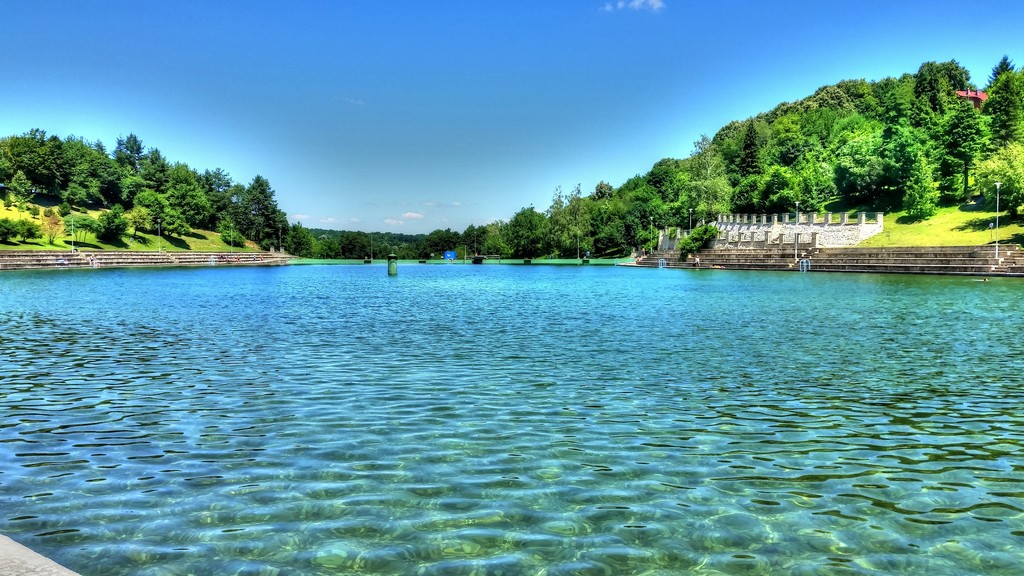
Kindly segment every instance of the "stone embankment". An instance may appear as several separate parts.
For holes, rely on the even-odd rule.
[[[294,257],[280,252],[175,252],[83,251],[0,251],[0,270],[96,268],[197,266],[232,265],[277,265],[286,264]]]
[[[933,274],[991,276],[1024,276],[1024,252],[1017,245],[1000,245],[997,258],[995,245],[936,247],[831,248],[817,248],[808,243],[785,248],[741,249],[703,249],[681,261],[678,251],[656,252],[637,261],[635,265],[648,267],[730,269],[735,270],[768,270],[785,271],[887,273]]]

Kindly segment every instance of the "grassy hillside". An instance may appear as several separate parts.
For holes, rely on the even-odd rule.
[[[86,234],[82,240],[74,243],[77,248],[85,250],[113,250],[152,251],[160,249],[168,251],[232,251],[259,250],[256,246],[249,241],[245,247],[236,246],[232,247],[221,241],[220,235],[215,232],[194,230],[182,238],[172,237],[165,234],[162,239],[158,239],[157,235],[140,232],[134,237],[130,235],[124,238],[118,243],[99,242],[93,234]],[[0,243],[0,250],[70,250],[71,246],[70,230],[54,240],[54,244],[49,244],[47,238],[37,238],[24,242]],[[0,218],[8,218],[13,220],[30,219],[41,222],[41,218],[19,210],[15,207],[6,207],[0,204]],[[101,210],[87,210],[86,213],[95,218],[100,214]]]
[[[934,217],[920,221],[911,220],[902,212],[886,214],[883,232],[866,241],[861,245],[878,247],[889,246],[933,246],[978,245],[994,243],[994,229],[988,227],[995,222],[995,212],[985,210],[980,206],[972,203],[952,207],[940,208]],[[1004,213],[1000,216],[999,227],[999,243],[1024,244],[1024,227],[1018,222],[1011,221]]]

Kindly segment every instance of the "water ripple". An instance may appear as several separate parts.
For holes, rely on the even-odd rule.
[[[960,279],[869,276],[704,274],[583,268],[410,266],[390,280],[379,266],[276,269],[109,271],[69,274],[8,274],[0,298],[0,408],[0,531],[85,574],[649,574],[1016,574],[1024,561],[1024,475],[1019,361],[1010,353],[990,355],[995,335],[1016,333],[1015,284],[994,281],[984,288]]]

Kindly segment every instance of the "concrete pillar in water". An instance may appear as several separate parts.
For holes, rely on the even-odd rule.
[[[397,259],[398,261],[397,255],[393,254],[389,254],[387,257],[388,263],[388,276],[397,276],[398,270]]]

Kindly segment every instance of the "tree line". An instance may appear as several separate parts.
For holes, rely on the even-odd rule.
[[[939,207],[960,204],[980,196],[986,207],[995,208],[996,181],[1000,183],[1000,208],[1016,218],[1024,207],[1024,76],[1005,55],[993,68],[983,87],[972,82],[970,73],[956,61],[923,63],[916,72],[874,81],[846,80],[820,88],[804,99],[780,104],[768,112],[724,125],[713,137],[702,135],[686,158],[662,158],[646,174],[638,174],[616,188],[603,181],[585,196],[578,185],[567,193],[557,188],[547,209],[523,208],[507,220],[469,227],[464,231],[438,230],[401,246],[407,257],[426,257],[443,249],[507,256],[575,258],[588,252],[596,256],[622,256],[653,243],[658,228],[690,229],[714,219],[718,213],[780,213],[799,209],[807,211],[876,210],[902,213],[911,220],[931,218]],[[317,231],[308,235],[310,247],[326,245],[342,257],[363,257],[366,233]]]
[[[54,198],[59,202],[58,212],[67,222],[65,233],[71,234],[71,218],[75,223],[75,234],[93,232],[101,239],[116,242],[124,236],[142,231],[181,237],[196,229],[218,231],[226,244],[240,246],[247,238],[264,249],[278,248],[289,227],[286,214],[278,208],[273,189],[265,178],[258,175],[247,185],[236,182],[222,169],[199,171],[182,162],[171,162],[156,148],[146,148],[134,133],[118,139],[114,150],[109,152],[100,140],[91,142],[76,136],[58,137],[34,128],[25,134],[0,138],[0,183],[6,183],[2,200],[31,212],[30,205],[42,196]],[[83,209],[90,206],[108,208],[95,219],[87,215]],[[50,215],[43,214],[43,227]]]
[[[150,231],[156,217],[174,234],[195,226],[245,237],[264,247],[279,246],[295,255],[328,258],[364,258],[394,252],[402,258],[437,258],[446,251],[514,257],[619,257],[652,244],[659,228],[691,229],[723,213],[771,213],[795,210],[877,210],[899,212],[912,219],[928,219],[940,206],[960,204],[980,195],[987,206],[995,206],[996,181],[1001,183],[1001,208],[1016,218],[1024,205],[1024,71],[1018,71],[1008,57],[1001,58],[982,87],[972,82],[970,73],[956,61],[923,63],[916,72],[874,81],[846,80],[820,88],[804,99],[781,104],[757,116],[728,123],[713,136],[703,135],[685,158],[666,158],[617,187],[602,181],[585,194],[579,184],[567,192],[557,187],[547,208],[524,207],[509,218],[456,231],[445,229],[421,235],[307,229],[298,223],[290,225],[276,204],[269,182],[258,176],[247,186],[235,183],[221,170],[199,173],[183,164],[167,162],[156,149],[145,150],[134,134],[119,140],[111,155],[97,142],[49,137],[39,131],[0,140],[0,176],[17,199],[38,189],[58,196],[70,207],[86,202],[123,206],[125,218]],[[149,211],[149,219],[134,212],[140,207]]]

